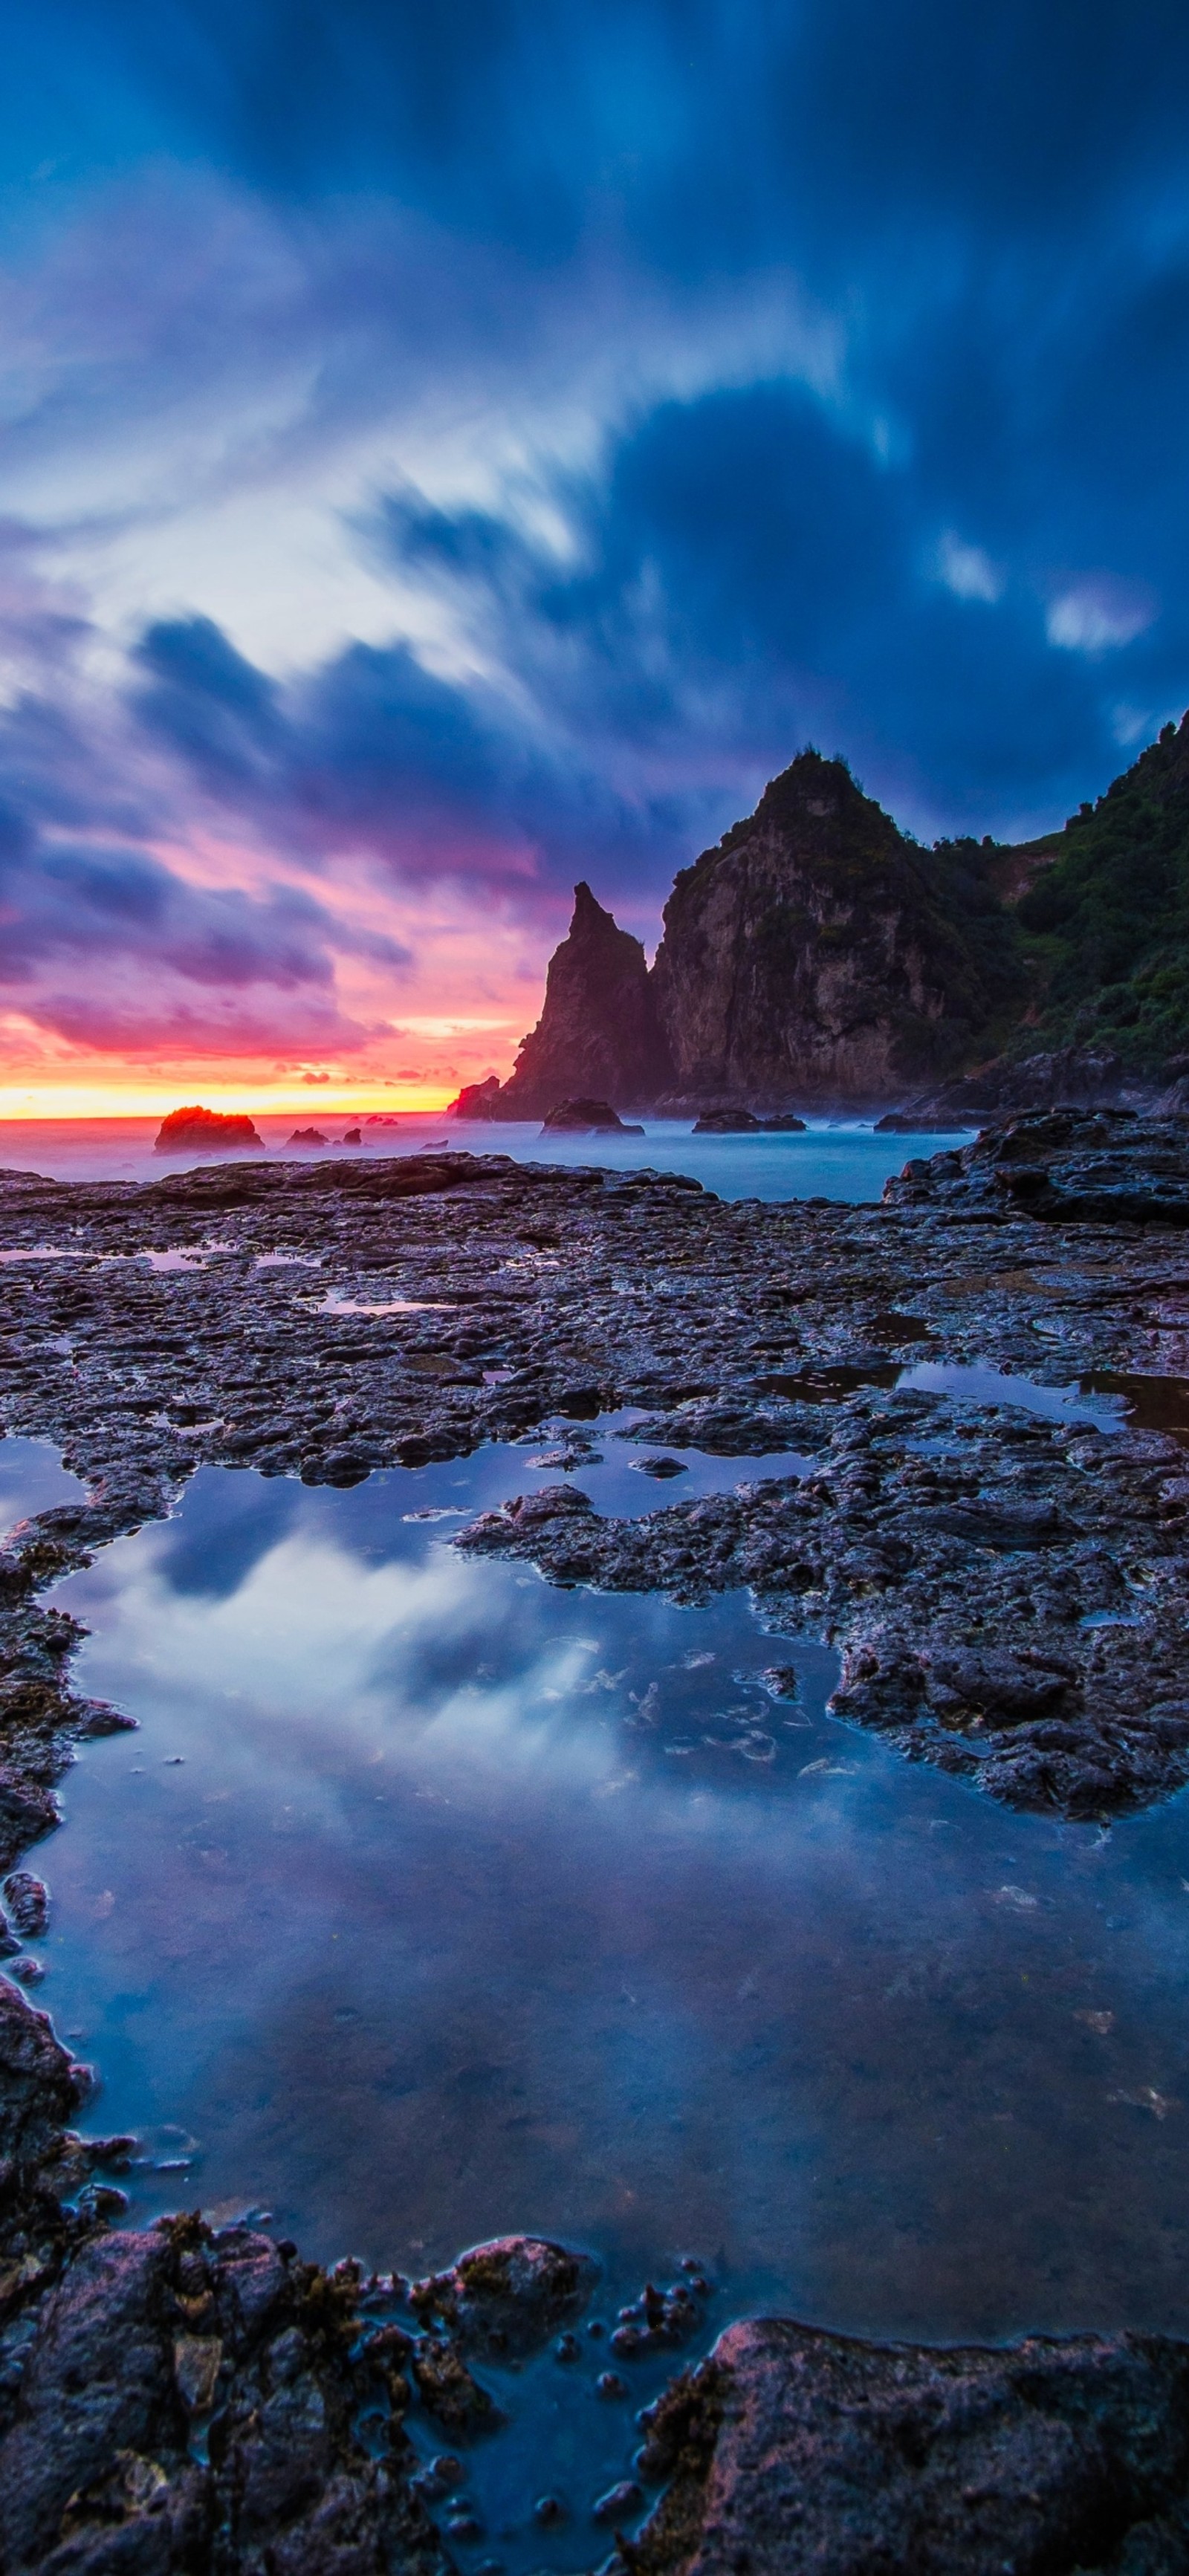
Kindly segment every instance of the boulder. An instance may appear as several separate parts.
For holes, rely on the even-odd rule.
[[[642,1125],[625,1123],[605,1100],[593,1098],[565,1099],[546,1114],[541,1132],[543,1136],[558,1133],[643,1135],[645,1131]]]
[[[629,2554],[638,2576],[860,2576],[1004,2576],[1073,2576],[1095,2570],[1173,2575],[1189,2566],[1189,2344],[1157,2336],[1034,2338],[1004,2350],[876,2346],[778,2319],[733,2325],[698,2370],[682,2375],[642,2419],[649,2433],[639,2464],[644,2479],[669,2478],[669,2487]]]

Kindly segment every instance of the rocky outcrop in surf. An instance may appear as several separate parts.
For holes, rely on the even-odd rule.
[[[264,1147],[252,1119],[246,1115],[215,1112],[200,1105],[181,1107],[164,1118],[155,1141],[155,1151],[169,1153],[264,1151]]]
[[[653,1102],[673,1081],[673,1063],[657,1016],[655,996],[641,942],[620,928],[584,882],[577,884],[571,929],[550,960],[542,1018],[521,1044],[513,1074],[489,1106],[458,1110],[457,1114],[517,1118],[544,1117],[564,1099],[596,1098],[619,1110]],[[483,1086],[486,1102],[494,1099],[489,1087]]]

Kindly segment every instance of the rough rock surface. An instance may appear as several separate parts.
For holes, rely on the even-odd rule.
[[[424,2322],[445,2325],[464,2347],[501,2355],[526,2353],[581,2315],[598,2274],[594,2262],[548,2240],[498,2239],[469,2250],[451,2269],[412,2286],[409,2305]]]
[[[660,1025],[641,942],[620,929],[583,881],[575,889],[575,907],[569,933],[550,960],[542,1018],[521,1045],[513,1073],[499,1095],[497,1116],[514,1118],[543,1117],[563,1098],[584,1095],[605,1099],[621,1110],[653,1101],[673,1080],[672,1062]]]
[[[1189,1212],[1189,1128],[1184,1120],[1075,1114],[1009,1122],[960,1152],[909,1165],[881,1208],[720,1202],[671,1176],[575,1171],[444,1152],[392,1161],[207,1169],[145,1186],[0,1180],[0,1234],[32,1253],[3,1272],[11,1332],[0,1348],[0,1405],[9,1428],[52,1436],[91,1486],[91,1500],[40,1514],[0,1557],[0,1866],[55,1824],[53,1789],[76,1736],[122,1720],[71,1693],[65,1672],[76,1629],[37,1600],[38,1589],[112,1537],[157,1513],[204,1460],[348,1485],[389,1462],[420,1463],[623,1405],[646,1407],[648,1437],[667,1453],[700,1447],[745,1459],[794,1450],[806,1468],[622,1523],[598,1517],[568,1485],[485,1520],[463,1543],[531,1556],[560,1580],[671,1590],[685,1599],[746,1582],[773,1626],[832,1637],[843,1653],[838,1710],[1010,1802],[1098,1816],[1153,1800],[1189,1777],[1189,1489],[1182,1442],[1189,1425],[1183,1231]],[[1050,1385],[1100,1381],[1132,1415],[1119,1430],[897,1382],[917,1359],[987,1363]],[[190,1247],[194,1268],[152,1271],[140,1249]],[[401,1314],[326,1308],[327,1291],[364,1305],[409,1300]]]
[[[441,2315],[422,2333],[397,2278],[366,2279],[350,2260],[327,2272],[248,2224],[211,2228],[195,2214],[166,2219],[141,2234],[118,2227],[125,2196],[94,2177],[127,2170],[134,2139],[83,2141],[66,2125],[90,2096],[92,2079],[55,2040],[47,2019],[0,1977],[0,2563],[7,2576],[130,2576],[448,2576],[451,2562],[425,2504],[465,2485],[462,2462],[446,2480],[427,2479],[405,2425],[417,2402],[464,2441],[497,2428],[500,2414],[463,2359],[463,2342],[491,2351],[499,2324],[511,2352],[529,2351],[551,2315],[576,2313],[594,2269],[583,2258],[529,2239],[496,2240],[442,2279],[461,2284],[459,2332]]]
[[[1011,1121],[962,1151],[909,1166],[881,1206],[723,1204],[672,1177],[565,1170],[445,1152],[392,1161],[209,1168],[152,1183],[69,1186],[0,1174],[7,1331],[0,1343],[0,1420],[57,1441],[89,1493],[13,1531],[0,1558],[0,1864],[7,1872],[56,1820],[53,1788],[78,1737],[125,1721],[69,1688],[75,1623],[42,1606],[39,1591],[113,1537],[160,1513],[202,1460],[335,1483],[560,1424],[580,1473],[584,1423],[614,1403],[646,1408],[631,1438],[762,1462],[740,1489],[617,1524],[563,1483],[479,1524],[468,1540],[533,1556],[561,1580],[668,1587],[685,1599],[746,1581],[775,1626],[834,1636],[844,1653],[838,1709],[1010,1801],[1103,1815],[1162,1795],[1189,1775],[1189,1313],[1184,1300],[1189,1124],[1076,1113]],[[513,2359],[582,2303],[582,2259],[532,2239],[480,2248],[405,2300],[402,2285],[322,2272],[260,2234],[179,2219],[139,2237],[111,2230],[131,2140],[79,2141],[70,2128],[89,2083],[15,1986],[0,1978],[0,2560],[8,2571],[247,2571],[252,2576],[446,2568],[402,2427],[420,2397],[471,2436],[495,2426],[482,2374],[506,2334]],[[648,2570],[982,2571],[1150,2576],[1185,2568],[1186,2349],[1145,2337],[979,2354],[888,2353],[770,2324],[734,2328],[654,2419],[642,2471],[672,2485],[627,2562]],[[1121,1429],[897,1381],[918,1360],[985,1363],[1050,1387],[1095,1384],[1132,1408]],[[618,2329],[617,2358],[688,2330],[677,2292],[648,2293]],[[803,1473],[765,1478],[762,1458],[793,1449]],[[186,1249],[193,1264],[156,1270],[142,1254]],[[38,1904],[24,1871],[12,1905]]]
[[[154,1145],[157,1152],[264,1151],[263,1145],[251,1117],[244,1115],[211,1111],[198,1104],[169,1113],[162,1122]]]
[[[944,868],[905,840],[890,817],[858,788],[845,765],[807,750],[767,788],[755,813],[676,878],[652,978],[681,1093],[788,1103],[887,1101],[911,1082],[957,1067],[1013,987],[1012,949],[1005,916],[984,941],[976,939]],[[989,890],[982,898],[988,924],[999,914]]]
[[[1080,2338],[1063,2343],[1034,2339],[1005,2351],[872,2347],[780,2320],[732,2326],[700,2368],[678,2380],[650,2412],[641,2475],[670,2483],[638,2541],[620,2550],[636,2576],[920,2576],[1169,2576],[1189,2567],[1189,2345],[1156,2337]]]
[[[1154,1086],[1136,1084],[1118,1055],[1100,1048],[1070,1047],[1026,1056],[1001,1056],[976,1070],[958,1076],[879,1120],[877,1132],[900,1133],[979,1126],[992,1119],[1070,1107],[1088,1108],[1125,1106],[1154,1096]]]

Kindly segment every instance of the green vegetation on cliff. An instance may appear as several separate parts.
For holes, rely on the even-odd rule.
[[[1107,1046],[1138,1072],[1155,1072],[1189,1048],[1189,714],[1178,729],[1171,724],[1093,806],[1087,804],[1059,831],[1011,855],[1039,867],[1017,907],[1022,952],[1032,980],[1034,1001],[1027,1028],[1018,1032],[1014,1044]]]

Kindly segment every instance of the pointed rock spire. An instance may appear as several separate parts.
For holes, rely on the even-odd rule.
[[[649,1104],[672,1082],[672,1063],[658,1021],[642,943],[618,926],[584,881],[577,884],[571,928],[549,963],[544,1006],[538,1025],[522,1042],[513,1073],[501,1091],[497,1116],[542,1117],[567,1097],[594,1096],[620,1109]]]

